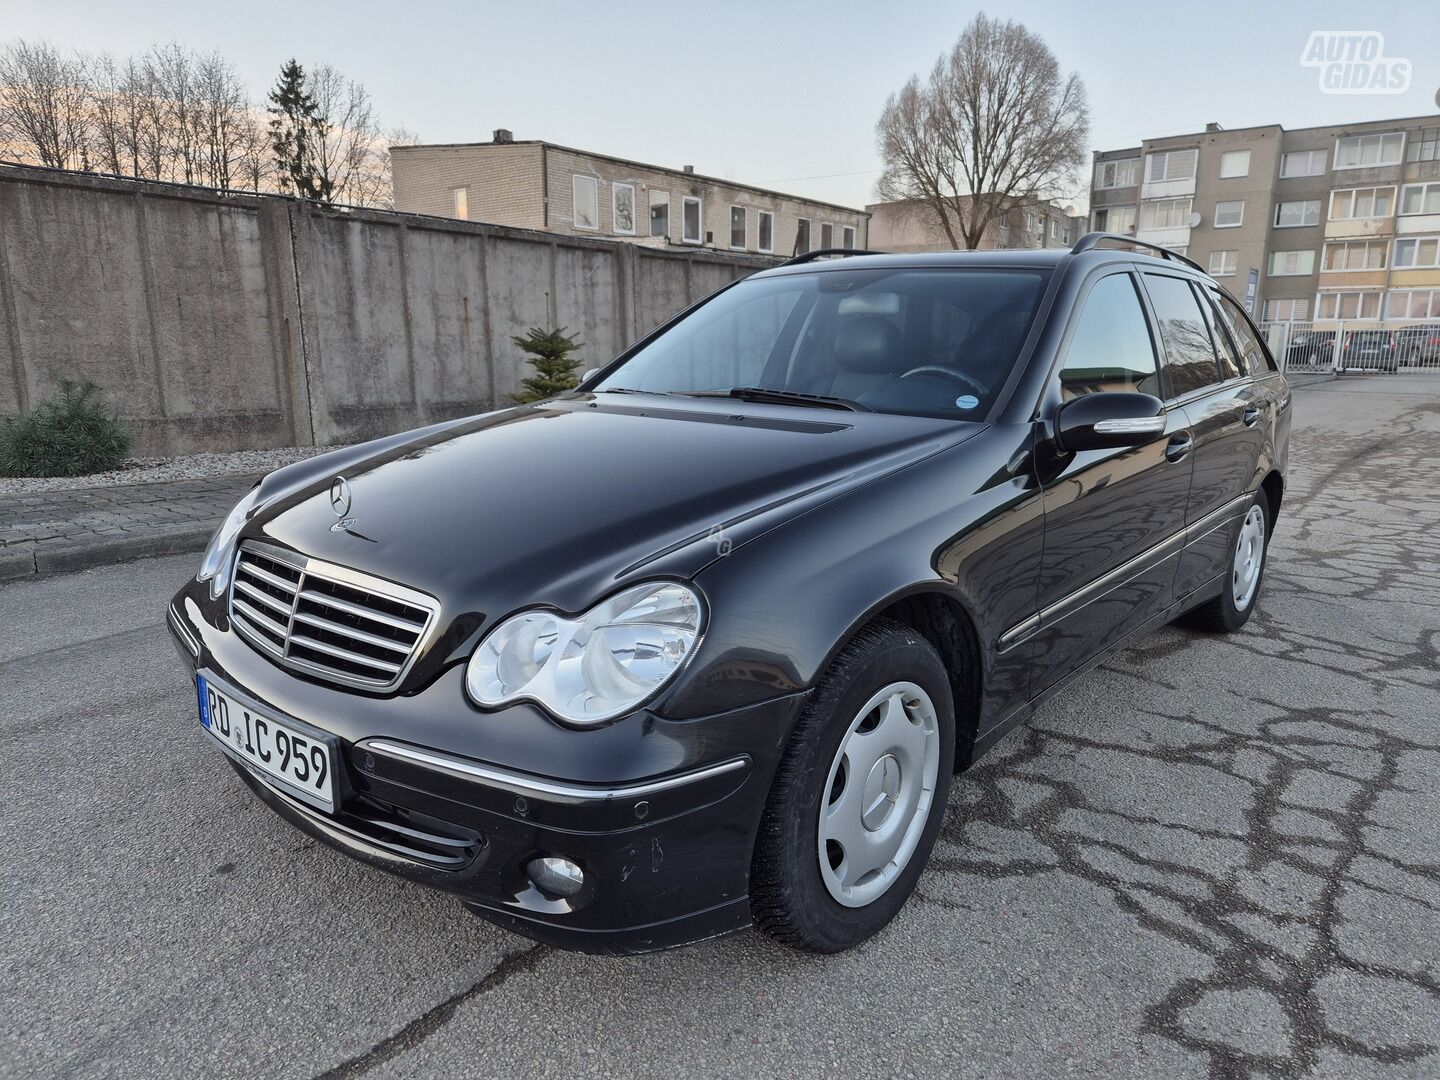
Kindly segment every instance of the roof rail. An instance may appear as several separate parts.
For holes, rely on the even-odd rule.
[[[824,257],[842,257],[890,254],[887,252],[844,248],[826,248],[811,251],[788,259],[778,265],[782,267],[800,265],[811,262]]]
[[[1139,240],[1134,237],[1122,234],[1103,232],[1090,232],[1081,237],[1070,250],[1073,255],[1089,250],[1097,249],[1105,242],[1112,242],[1135,248],[1143,248],[1157,253],[1164,258],[1181,262],[1203,273],[1208,272],[1196,262],[1161,245]]]

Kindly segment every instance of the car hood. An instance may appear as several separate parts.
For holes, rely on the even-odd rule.
[[[983,426],[950,420],[802,409],[723,400],[597,394],[486,414],[327,454],[280,470],[261,484],[261,508],[242,533],[429,592],[450,606],[483,607],[492,618],[534,603],[576,611],[625,581],[659,575],[686,576],[806,508],[974,435]],[[334,478],[342,474],[349,485],[350,506],[341,525],[328,497]]]

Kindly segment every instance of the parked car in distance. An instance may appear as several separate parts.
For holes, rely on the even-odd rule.
[[[568,394],[334,451],[272,472],[235,507],[167,616],[206,734],[256,796],[301,831],[372,866],[457,894],[476,914],[531,937],[586,951],[633,952],[693,942],[754,924],[788,945],[827,953],[854,946],[885,926],[911,895],[942,825],[951,778],[1080,674],[1149,630],[1181,617],[1205,631],[1237,631],[1254,613],[1285,482],[1291,391],[1240,305],[1192,262],[1124,237],[1090,233],[1069,250],[803,257],[725,288],[657,329]]]
[[[1325,366],[1332,362],[1334,353],[1335,331],[1326,330],[1300,332],[1294,335],[1286,350],[1286,368],[1297,367]]]
[[[1399,356],[1393,331],[1371,329],[1347,331],[1341,349],[1341,368],[1347,371],[1363,371],[1370,370],[1387,373],[1397,373]]]
[[[1399,364],[1411,366],[1434,365],[1440,362],[1440,324],[1416,324],[1402,327],[1394,331],[1395,346]]]

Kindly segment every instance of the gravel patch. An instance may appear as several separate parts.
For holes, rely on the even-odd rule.
[[[167,458],[143,458],[127,459],[115,470],[78,477],[0,478],[0,496],[37,494],[47,492],[184,480],[204,479],[242,474],[261,475],[282,466],[332,450],[338,447],[289,447],[277,449],[220,453],[210,452]]]

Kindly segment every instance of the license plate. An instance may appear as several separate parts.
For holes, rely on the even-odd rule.
[[[203,675],[197,675],[197,695],[201,725],[234,755],[263,775],[286,793],[330,813],[335,811],[335,751],[333,738],[304,730],[294,721],[280,718]]]

